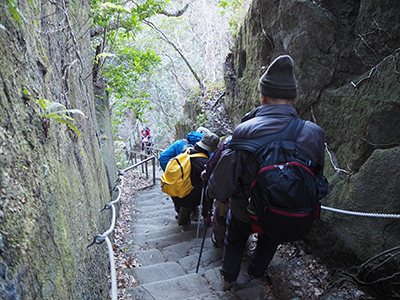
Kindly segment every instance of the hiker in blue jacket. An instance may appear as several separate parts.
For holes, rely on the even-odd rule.
[[[244,250],[249,235],[253,233],[250,219],[247,213],[248,202],[252,175],[247,167],[252,152],[244,150],[227,149],[223,153],[208,182],[206,193],[207,198],[222,200],[230,198],[231,209],[227,222],[228,226],[225,241],[222,266],[220,270],[222,277],[223,289],[228,290],[235,284],[239,274]],[[250,113],[243,117],[242,121],[234,131],[231,143],[232,144],[235,138],[242,139],[253,139],[281,131],[298,114],[292,105],[297,95],[297,86],[293,71],[293,59],[287,55],[283,55],[274,60],[260,79],[258,87],[260,94],[261,105]],[[310,170],[315,174],[323,174],[324,162],[324,130],[311,121],[306,121],[297,139],[296,143],[311,161]],[[271,239],[265,234],[258,234],[257,246],[249,261],[246,276],[248,280],[262,277],[274,255],[279,243]]]
[[[196,131],[193,131],[188,134],[187,133],[186,139],[184,139],[178,140],[171,145],[165,150],[161,153],[159,158],[160,166],[164,172],[170,159],[180,154],[185,149],[189,147],[193,147],[195,144],[201,140],[205,132],[210,132],[207,128],[203,127],[199,127]]]
[[[196,207],[200,205],[202,189],[203,189],[202,182],[201,174],[205,167],[210,156],[215,150],[218,146],[219,140],[218,136],[212,133],[205,133],[201,141],[197,142],[191,150],[190,154],[202,153],[206,155],[206,157],[190,157],[191,166],[190,179],[192,184],[194,188],[192,190],[189,194],[182,198],[176,197],[171,197],[176,207],[174,208],[179,207],[178,221],[178,225],[185,225],[190,224],[190,218],[192,211],[196,209]],[[203,210],[203,217],[206,211],[206,207],[204,205]]]
[[[161,153],[159,158],[160,166],[164,172],[167,165],[170,159],[180,154],[187,148],[195,146],[197,142],[201,141],[202,138],[205,133],[211,133],[208,129],[204,127],[200,127],[195,131],[188,133],[185,139],[178,140],[171,145],[165,150]],[[175,204],[175,218],[178,219],[180,209],[179,205]]]

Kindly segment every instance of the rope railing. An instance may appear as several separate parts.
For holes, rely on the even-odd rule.
[[[351,211],[334,208],[323,206],[321,206],[321,210],[322,209],[329,211],[345,214],[357,216],[369,217],[386,218],[400,218],[400,215],[396,214],[388,214],[374,213],[370,213]]]

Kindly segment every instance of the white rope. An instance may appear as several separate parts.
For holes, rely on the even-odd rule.
[[[367,217],[389,218],[400,218],[400,215],[392,214],[386,214],[368,213],[360,212],[348,211],[334,208],[323,206],[321,206],[322,209],[334,212],[336,212],[351,215]]]

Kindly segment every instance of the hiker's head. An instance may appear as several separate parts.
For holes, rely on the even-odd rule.
[[[203,138],[197,144],[199,147],[207,151],[208,151],[209,154],[213,153],[216,149],[219,143],[219,137],[213,133],[207,132],[203,135]]]
[[[262,101],[266,102],[268,97],[270,101],[279,100],[283,100],[281,102],[290,102],[289,105],[293,102],[297,95],[297,86],[294,74],[293,67],[293,62],[292,58],[288,55],[281,55],[274,60],[270,65],[265,73],[260,78],[258,87],[260,94],[262,104],[269,104]]]
[[[198,132],[204,134],[207,132],[207,133],[211,133],[210,132],[207,128],[203,127],[198,127],[200,128],[197,128],[196,132]]]

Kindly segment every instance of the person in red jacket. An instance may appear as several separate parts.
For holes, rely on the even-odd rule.
[[[143,151],[145,147],[146,146],[150,146],[150,129],[148,127],[144,127],[141,131],[142,137],[142,145],[141,147]]]

